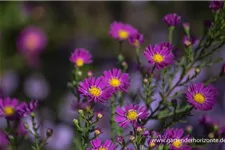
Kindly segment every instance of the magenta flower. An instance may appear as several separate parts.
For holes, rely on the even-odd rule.
[[[209,85],[210,86],[204,86],[203,82],[198,84],[194,84],[188,87],[188,92],[186,92],[186,97],[189,104],[193,105],[195,109],[203,110],[204,111],[212,109],[215,104],[216,98],[218,94],[218,92],[214,87]]]
[[[141,46],[140,45],[144,42],[144,38],[142,34],[138,33],[131,35],[128,39],[129,43],[135,47],[137,48]]]
[[[30,27],[25,28],[20,34],[17,40],[17,44],[18,48],[22,53],[29,54],[39,54],[46,46],[47,42],[47,38],[44,32],[39,28],[34,26],[30,26]]]
[[[92,56],[86,49],[80,48],[76,48],[78,49],[75,49],[70,58],[70,61],[76,65],[74,66],[80,67],[84,65],[85,64],[90,64],[92,61]]]
[[[169,27],[172,26],[176,26],[181,23],[181,17],[175,13],[172,13],[165,15],[163,19],[163,20]]]
[[[82,96],[86,97],[88,99],[89,103],[90,101],[99,102],[103,103],[105,101],[103,100],[108,100],[112,95],[112,89],[107,86],[100,78],[94,79],[96,78],[92,77],[90,78],[86,78],[84,81],[80,82],[78,89]]]
[[[222,7],[223,9],[224,2],[223,2],[219,0],[213,0],[210,4],[210,6],[209,6],[212,10],[216,12],[220,10]]]
[[[183,129],[171,128],[172,129],[167,129],[164,134],[164,138],[167,139],[173,139],[173,140],[170,144],[170,150],[192,150],[190,149],[192,148],[181,141],[189,138],[188,134],[187,136],[182,135],[184,134],[184,130]]]
[[[8,149],[9,141],[6,134],[5,134],[3,130],[0,130],[0,149],[3,150],[7,150]]]
[[[39,102],[38,100],[32,100],[31,102],[27,103],[26,102],[20,111],[21,114],[23,114],[23,116],[26,116],[33,112],[38,106]]]
[[[25,103],[20,103],[17,99],[13,98],[12,99],[8,97],[4,99],[0,98],[0,117],[4,117],[9,120],[13,120],[18,119],[24,115],[22,113],[21,115],[21,110],[22,112],[25,105]]]
[[[126,92],[128,91],[128,87],[130,86],[130,82],[129,75],[126,73],[121,73],[123,72],[119,69],[115,68],[114,69],[106,71],[103,72],[104,76],[101,77],[102,79],[105,83],[107,85],[116,91],[118,89],[119,91]]]
[[[162,44],[160,45],[157,44],[153,46],[151,45],[149,45],[144,52],[145,57],[147,58],[148,62],[154,65],[159,69],[167,66],[173,63],[174,56],[172,52],[171,47],[162,46]]]
[[[116,22],[116,21],[111,24],[109,34],[114,38],[117,40],[123,41],[121,40],[127,40],[131,35],[139,33],[138,32],[138,31],[130,25],[129,24],[125,24],[120,22]]]
[[[112,142],[111,140],[106,140],[102,145],[102,141],[99,139],[97,138],[95,139],[90,142],[92,147],[93,148],[88,148],[88,150],[115,150],[115,146]]]
[[[144,106],[140,107],[137,105],[130,104],[129,106],[125,106],[124,109],[124,110],[118,107],[117,106],[116,110],[115,123],[116,121],[119,125],[119,126],[124,128],[125,127],[130,123],[132,123],[134,125],[139,120],[145,119],[147,118],[149,114],[147,108]]]

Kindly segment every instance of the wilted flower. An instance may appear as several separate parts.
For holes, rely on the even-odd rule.
[[[102,141],[99,139],[97,138],[95,139],[90,142],[92,147],[87,149],[90,150],[115,150],[115,146],[112,142],[111,140],[106,140],[102,145]]]
[[[34,26],[30,26],[26,28],[20,33],[20,34],[17,40],[17,45],[19,49],[23,54],[27,54],[32,55],[39,54],[45,47],[47,43],[47,38],[44,32],[39,28]]]
[[[128,91],[128,87],[130,86],[130,82],[129,75],[126,73],[121,73],[123,72],[119,69],[115,68],[111,70],[104,71],[104,76],[100,77],[102,78],[102,81],[104,81],[106,85],[107,85],[116,91],[118,89],[119,91],[126,92]]]
[[[124,109],[124,110],[118,107],[117,106],[116,111],[115,122],[118,122],[120,126],[124,128],[125,127],[130,123],[134,124],[140,119],[145,119],[147,118],[149,114],[147,108],[145,106],[139,107],[141,106],[137,105],[130,104],[129,106],[125,106]]]
[[[0,117],[4,117],[9,120],[13,120],[18,119],[24,115],[22,113],[21,115],[21,110],[22,112],[25,105],[25,103],[20,103],[17,99],[13,98],[12,99],[8,97],[4,99],[0,98]]]
[[[181,17],[179,16],[175,13],[172,13],[165,15],[163,19],[164,22],[169,26],[175,26],[181,23]]]
[[[210,6],[209,6],[212,10],[216,12],[220,10],[222,7],[223,9],[224,2],[219,0],[213,0],[210,4]]]
[[[125,24],[120,22],[116,22],[116,21],[111,24],[109,34],[114,38],[117,40],[123,41],[121,40],[127,40],[130,36],[135,34],[139,32],[138,31],[130,25],[129,24]]]
[[[153,46],[151,45],[149,45],[144,52],[145,57],[147,58],[148,62],[154,65],[159,69],[167,66],[173,63],[174,56],[170,48],[171,47],[162,46],[157,44]]]
[[[189,85],[188,92],[186,92],[186,97],[189,103],[189,104],[193,105],[195,109],[204,110],[204,111],[212,109],[212,108],[215,104],[217,95],[218,95],[218,91],[212,86],[210,85],[206,86],[205,87],[203,83],[198,83],[200,84],[194,84],[190,86]]]
[[[134,34],[130,36],[128,40],[130,44],[137,48],[138,47],[144,42],[144,38],[142,34],[138,33],[136,34]]]
[[[70,61],[76,65],[74,66],[80,67],[84,65],[85,64],[90,64],[92,61],[92,56],[86,49],[82,48],[79,48],[75,49],[70,58]]]
[[[88,78],[81,82],[80,83],[78,89],[82,96],[83,96],[89,99],[87,100],[89,101],[99,102],[103,103],[104,101],[109,99],[112,95],[112,89],[107,86],[100,78],[95,79],[94,77],[90,77],[92,78]]]

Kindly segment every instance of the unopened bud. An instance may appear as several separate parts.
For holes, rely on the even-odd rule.
[[[190,125],[189,124],[186,128],[186,130],[188,133],[192,133],[193,127]]]
[[[200,73],[201,69],[200,71],[200,68],[196,68],[195,71],[196,73]]]
[[[148,79],[146,78],[145,77],[143,81],[145,85],[146,84],[148,83]]]
[[[77,119],[73,119],[73,123],[76,125],[78,125],[79,121]]]
[[[84,113],[82,109],[79,109],[78,112],[79,114],[83,115],[83,113]]]
[[[82,72],[80,71],[78,71],[77,74],[78,76],[82,76]]]
[[[208,134],[209,139],[210,138],[214,138],[215,137],[214,132],[213,134],[212,132]]]
[[[213,127],[214,131],[218,131],[219,130],[219,126],[217,125],[213,125]]]
[[[135,136],[131,135],[130,138],[131,141],[134,141],[135,140]]]
[[[25,123],[23,124],[25,129],[29,129],[29,124],[27,122],[23,122]]]
[[[98,135],[102,133],[100,129],[95,129],[94,133],[96,134],[94,135]]]
[[[143,130],[143,128],[141,127],[137,127],[137,131],[139,132],[142,132]]]
[[[100,119],[103,117],[103,114],[99,112],[98,114],[97,112],[97,118]]]
[[[92,77],[93,75],[94,74],[90,71],[88,71],[87,74],[88,77]]]
[[[121,62],[125,59],[124,58],[122,54],[119,54],[118,57],[119,62]]]
[[[33,112],[29,115],[33,118],[35,117],[35,114]]]
[[[48,128],[46,132],[46,136],[49,137],[51,137],[53,133],[53,129]]]
[[[190,32],[190,24],[188,23],[183,23],[183,27],[185,31],[185,32],[188,36]]]
[[[123,67],[127,67],[128,66],[126,61],[123,61],[122,64]]]

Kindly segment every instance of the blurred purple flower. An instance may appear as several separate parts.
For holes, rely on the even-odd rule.
[[[219,0],[213,0],[210,4],[210,6],[209,6],[212,10],[216,12],[220,10],[222,7],[223,9],[224,2]]]
[[[12,71],[8,71],[2,74],[4,75],[1,75],[0,80],[0,89],[2,93],[0,93],[0,97],[1,95],[4,96],[9,96],[15,91],[18,86],[19,78],[18,79],[18,74],[16,72]]]
[[[127,40],[130,36],[138,33],[138,31],[130,25],[129,24],[125,24],[120,22],[116,22],[116,21],[111,24],[109,34],[114,38],[117,40],[123,41],[121,40]]]
[[[194,108],[197,109],[205,111],[212,109],[216,102],[216,98],[218,94],[217,88],[216,90],[213,86],[210,85],[206,86],[205,87],[203,83],[197,83],[199,84],[194,84],[188,87],[188,92],[186,92],[186,96],[187,100],[191,106],[192,104]]]
[[[16,133],[17,131],[17,135],[22,136],[26,136],[27,132],[28,133],[27,129],[25,129],[23,121],[20,121],[17,128]]]
[[[24,90],[26,95],[33,99],[43,100],[44,99],[48,96],[49,92],[49,87],[50,89],[49,85],[46,80],[42,75],[36,74],[32,74],[34,75],[29,76],[24,83]]]
[[[166,15],[165,15],[163,19],[163,20],[169,27],[172,26],[176,26],[181,23],[181,17],[179,16],[175,13],[171,13]]]
[[[137,48],[140,47],[141,43],[142,45],[144,41],[144,38],[142,34],[138,33],[136,34],[134,34],[129,37],[128,40],[130,44]]]
[[[33,55],[38,54],[46,47],[47,42],[47,38],[43,30],[37,27],[33,26],[29,26],[22,31],[21,32],[17,40],[17,44],[18,48],[21,52],[23,54],[29,54]]]

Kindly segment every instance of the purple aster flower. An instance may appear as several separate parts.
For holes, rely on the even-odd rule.
[[[20,103],[17,99],[13,98],[12,99],[8,97],[4,99],[0,98],[0,117],[4,117],[9,120],[13,120],[18,119],[23,116],[22,115],[21,112],[23,108],[25,105],[25,103]]]
[[[80,82],[78,89],[82,96],[88,98],[88,101],[101,102],[102,104],[104,100],[108,100],[112,95],[112,89],[107,86],[100,78],[94,79],[96,78],[92,77],[90,78],[86,78],[84,81]]]
[[[135,28],[128,24],[120,23],[122,22],[115,22],[117,21],[114,22],[111,24],[109,34],[114,38],[117,40],[123,41],[121,40],[127,40],[130,36],[138,33],[138,32]]]
[[[172,129],[167,129],[164,134],[164,137],[167,139],[173,139],[173,140],[170,144],[170,150],[191,150],[191,147],[182,142],[182,140],[187,139],[189,138],[188,134],[187,136],[182,135],[184,134],[184,130],[183,129],[171,128]]]
[[[181,17],[175,13],[172,13],[165,15],[163,19],[164,22],[170,27],[171,26],[175,26],[181,23]]]
[[[70,58],[70,61],[76,65],[74,66],[80,67],[84,65],[85,64],[90,64],[92,61],[92,56],[86,49],[80,48],[76,48],[78,49],[75,49]]]
[[[25,104],[20,111],[21,114],[23,114],[23,116],[26,116],[33,112],[38,106],[39,102],[38,100],[32,100],[31,102],[27,103],[25,103]]]
[[[125,106],[124,109],[124,110],[118,107],[117,106],[116,111],[115,122],[118,122],[119,126],[124,128],[125,127],[130,123],[134,124],[133,125],[137,123],[138,120],[146,119],[147,118],[149,114],[147,108],[145,106],[139,107],[139,105],[135,105],[131,104],[129,106]]]
[[[213,11],[217,12],[218,11],[223,7],[224,4],[225,3],[219,0],[213,0],[210,4],[210,6],[209,6]]]
[[[190,104],[194,106],[195,109],[204,110],[204,111],[212,109],[215,104],[216,98],[218,94],[218,92],[214,87],[210,85],[208,86],[204,86],[203,82],[198,84],[194,84],[188,87],[188,92],[186,92],[186,98],[189,100],[187,100]]]
[[[115,68],[114,69],[106,71],[103,72],[104,76],[101,77],[102,79],[105,83],[107,85],[116,91],[118,89],[119,91],[126,92],[128,91],[128,87],[130,86],[130,82],[129,75],[126,73],[121,73],[123,72],[119,69]]]
[[[1,131],[0,129],[0,149],[3,150],[7,150],[8,148],[9,141],[8,140],[7,136],[2,129]]]
[[[115,146],[112,142],[111,140],[106,140],[103,144],[102,141],[99,139],[97,138],[95,139],[90,142],[92,147],[93,148],[88,148],[88,150],[115,150]]]
[[[148,62],[154,65],[159,69],[167,66],[173,63],[174,56],[170,48],[171,47],[162,46],[157,44],[153,46],[151,45],[149,45],[144,52],[145,57],[147,58]]]
[[[160,44],[160,48],[163,49],[164,47],[167,48],[172,51],[173,49],[173,45],[171,43],[167,42],[163,42]]]
[[[137,48],[138,47],[144,42],[144,38],[142,34],[138,33],[131,35],[128,39],[129,43],[135,47]]]
[[[20,51],[24,54],[37,54],[44,49],[47,43],[47,38],[44,32],[39,28],[34,26],[30,26],[26,28],[20,33],[20,34],[17,40],[17,45]]]

